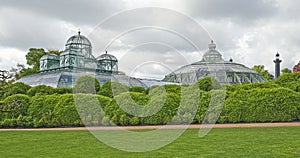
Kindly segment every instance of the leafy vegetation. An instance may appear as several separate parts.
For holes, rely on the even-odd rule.
[[[256,71],[256,72],[260,74],[266,79],[270,81],[274,79],[274,76],[267,71],[269,70],[265,70],[265,69],[264,65],[256,65],[253,67],[251,68]]]
[[[121,125],[149,125],[166,124],[209,123],[217,119],[218,123],[262,122],[281,122],[300,121],[300,73],[285,73],[274,81],[253,84],[249,83],[227,86],[221,85],[215,80],[211,78],[205,78],[190,86],[184,85],[173,85],[155,86],[145,89],[142,87],[128,87],[116,82],[106,82],[101,87],[99,83],[94,77],[88,76],[84,76],[79,79],[73,88],[54,88],[43,85],[32,87],[22,83],[17,83],[13,84],[6,82],[1,91],[0,111],[0,127],[50,127],[73,126],[87,126],[110,125],[114,124]],[[93,94],[87,94],[93,92],[85,90],[89,86],[94,90]],[[225,88],[227,94],[223,94]],[[189,89],[190,93],[185,92]]]

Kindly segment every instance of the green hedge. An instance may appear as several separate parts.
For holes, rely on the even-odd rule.
[[[297,73],[293,73],[283,74],[276,79],[275,82],[277,84],[278,84],[283,87],[288,88],[294,91],[299,92],[300,92],[300,74],[298,71]]]
[[[226,100],[225,105],[219,120],[220,123],[226,123],[249,122],[278,122],[297,121],[299,120],[300,98],[299,94],[289,89],[283,88],[274,88],[270,89],[260,89],[244,90],[240,90],[235,92]]]
[[[257,83],[253,84],[248,83],[239,85],[227,86],[221,86],[217,83],[211,85],[214,81],[209,78],[205,78],[194,84],[189,86],[170,85],[158,86],[154,86],[147,89],[140,87],[129,88],[116,82],[107,82],[103,84],[98,93],[103,95],[78,93],[73,94],[71,88],[54,88],[43,85],[34,87],[25,86],[24,91],[20,88],[23,84],[20,83],[11,85],[11,90],[5,99],[0,102],[0,127],[51,127],[74,126],[87,126],[110,125],[114,124],[121,125],[157,125],[166,124],[213,123],[217,119],[218,123],[268,122],[279,122],[300,121],[300,95],[297,88],[293,87],[292,84],[300,78],[300,73],[283,75],[274,82]],[[226,87],[226,95],[224,90]]]

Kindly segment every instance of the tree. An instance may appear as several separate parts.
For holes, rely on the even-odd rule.
[[[60,55],[61,53],[61,51],[57,50],[48,50],[46,53],[45,50],[42,48],[30,48],[29,51],[26,56],[27,64],[32,67],[27,68],[22,64],[17,64],[17,66],[16,68],[12,68],[11,71],[14,75],[14,79],[19,79],[25,76],[27,76],[33,74],[38,73],[40,65],[40,58],[45,55],[48,54],[53,54]]]
[[[274,76],[267,71],[269,70],[265,70],[265,66],[263,65],[255,65],[255,66],[251,68],[261,75],[266,79],[269,80],[273,80],[274,78]]]
[[[26,56],[27,64],[30,66],[32,66],[33,70],[37,72],[39,70],[40,62],[40,58],[48,53],[42,48],[30,48],[29,51]]]
[[[12,74],[8,71],[4,70],[0,70],[0,84],[2,88],[4,84],[5,85],[6,85],[9,79],[10,80],[12,78]]]
[[[292,73],[292,71],[290,69],[286,68],[285,68],[281,70],[281,73],[284,74]]]

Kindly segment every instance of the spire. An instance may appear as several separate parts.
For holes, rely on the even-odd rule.
[[[215,50],[216,49],[216,45],[212,39],[211,42],[208,46],[209,49],[211,50]]]
[[[78,35],[80,35],[81,32],[79,27],[78,31]]]

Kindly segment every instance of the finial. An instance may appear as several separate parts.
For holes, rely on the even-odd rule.
[[[277,51],[276,57],[279,57],[280,56],[278,52]]]
[[[212,39],[210,44],[208,44],[209,49],[212,50],[216,49],[216,45]]]
[[[80,35],[81,32],[79,27],[78,31],[78,35]]]
[[[107,54],[107,49],[105,53]]]
[[[231,58],[230,57],[229,62],[233,62],[233,59]]]

